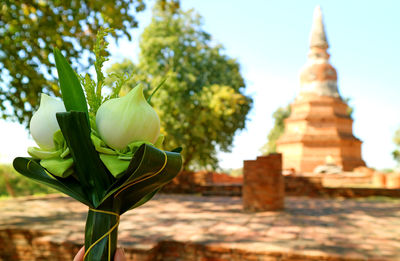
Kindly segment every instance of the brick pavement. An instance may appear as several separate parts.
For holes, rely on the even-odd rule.
[[[125,249],[151,253],[162,242],[189,244],[195,246],[206,247],[208,251],[218,251],[227,258],[200,260],[400,260],[400,201],[367,200],[314,199],[287,197],[285,203],[286,211],[280,212],[245,213],[242,210],[241,199],[232,197],[204,197],[188,195],[157,195],[155,199],[145,205],[122,216],[119,231],[119,242]],[[87,207],[66,197],[51,195],[53,196],[0,201],[0,231],[14,229],[44,232],[43,238],[56,244],[66,242],[76,245],[82,244]],[[264,257],[268,255],[279,256],[275,259],[246,259],[253,253],[264,253]],[[155,260],[196,260],[188,257],[186,252],[186,258],[175,253],[175,257],[152,259]],[[297,259],[283,259],[284,256],[297,256]],[[241,253],[236,259],[232,257],[234,252]],[[139,258],[130,260],[142,260]]]

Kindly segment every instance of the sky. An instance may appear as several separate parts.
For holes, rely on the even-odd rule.
[[[338,71],[338,88],[342,97],[351,98],[350,104],[354,109],[353,134],[363,141],[362,156],[368,166],[380,169],[396,167],[390,153],[396,148],[392,140],[396,129],[400,128],[400,51],[400,17],[397,12],[400,8],[400,1],[360,1],[356,0],[316,1],[290,1],[254,0],[250,1],[228,0],[181,0],[181,5],[184,10],[193,8],[203,17],[204,29],[212,35],[213,42],[221,44],[225,47],[225,53],[239,62],[246,85],[245,93],[254,97],[254,106],[249,114],[245,130],[236,133],[231,153],[219,153],[220,165],[221,169],[233,169],[242,167],[243,160],[253,159],[260,154],[260,148],[266,143],[268,133],[273,125],[272,114],[279,106],[285,106],[293,101],[299,90],[299,70],[306,61],[308,50],[313,11],[316,5],[321,5],[326,31],[330,47],[328,51],[331,55],[331,63]],[[0,162],[10,162],[14,157],[26,155],[26,147],[35,145],[26,130],[18,124],[0,121]],[[124,58],[130,58],[137,62],[139,35],[151,20],[151,0],[146,11],[137,15],[140,28],[132,30],[133,40],[121,39],[117,44],[112,41],[110,45],[111,56],[109,64],[120,61]]]

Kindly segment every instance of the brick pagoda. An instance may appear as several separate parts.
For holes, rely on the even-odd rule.
[[[318,166],[326,164],[328,158],[331,164],[335,164],[345,171],[350,171],[356,167],[366,165],[361,157],[361,141],[352,134],[352,125],[353,121],[349,114],[349,108],[339,94],[337,86],[337,74],[335,68],[329,63],[328,44],[323,23],[321,10],[319,6],[315,8],[310,43],[310,50],[307,61],[300,73],[300,91],[295,100],[291,105],[291,114],[285,121],[285,129],[284,133],[277,142],[277,151],[283,154],[283,169],[294,169],[297,173],[311,172]]]

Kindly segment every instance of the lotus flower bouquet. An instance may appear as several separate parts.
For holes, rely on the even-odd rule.
[[[101,86],[105,80],[100,68],[106,59],[100,56],[104,44],[104,31],[101,31],[95,48],[96,60],[97,84],[89,76],[81,77],[77,75],[58,49],[55,49],[54,54],[62,97],[62,101],[44,94],[41,95],[40,106],[30,121],[30,132],[39,147],[28,148],[31,158],[18,157],[13,161],[14,168],[24,176],[51,187],[76,199],[89,207],[85,230],[85,260],[110,260],[114,255],[117,244],[117,234],[120,215],[143,204],[152,198],[163,186],[174,178],[181,169],[182,161],[179,148],[170,152],[160,149],[163,137],[160,133],[160,119],[149,103],[152,95],[146,101],[142,86],[138,85],[123,97],[117,97],[124,80],[118,81],[110,96],[102,97]]]

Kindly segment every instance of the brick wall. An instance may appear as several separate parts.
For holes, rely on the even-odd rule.
[[[243,178],[242,176],[236,177],[231,176],[225,173],[208,172],[208,178],[207,180],[209,184],[221,184],[225,185],[232,184],[242,184],[243,182]]]
[[[291,252],[267,251],[265,250],[253,252],[240,249],[233,249],[215,245],[207,245],[169,241],[160,242],[157,246],[150,250],[142,250],[124,246],[126,261],[175,261],[179,260],[184,261],[251,261],[255,260],[274,261],[322,261],[326,260],[333,261],[355,261],[360,259],[347,258],[332,256],[324,254],[319,255],[314,253],[310,255],[298,254]],[[48,241],[49,237],[43,236],[43,233],[31,230],[27,230],[8,229],[6,230],[0,230],[0,260],[9,261],[16,261],[20,260],[33,261],[71,261],[80,248],[78,244],[71,242],[54,242]]]
[[[347,187],[324,187],[324,178],[321,176],[301,176],[291,175],[282,177],[284,178],[285,196],[329,197],[336,197],[353,198],[375,196],[383,196],[400,198],[400,190],[398,185],[400,185],[400,174],[386,174],[375,172],[372,177],[372,183],[377,188]],[[163,193],[186,193],[201,194],[205,196],[242,196],[242,184],[236,183],[209,183],[205,182],[197,183],[193,182],[193,183],[188,182],[183,184],[171,184],[164,188]],[[186,177],[185,180],[195,180],[195,176],[199,181],[199,174],[193,173],[191,177]],[[330,179],[334,179],[334,177],[330,177]]]
[[[13,228],[0,230],[0,260],[8,261],[15,260],[27,261],[40,260],[52,261],[61,260],[72,260],[75,254],[79,250],[80,246],[66,242],[61,242],[59,243],[49,242],[47,236],[42,232],[31,230],[24,230]]]
[[[284,179],[285,187],[285,191],[287,196],[303,196],[316,197],[324,195],[322,182],[322,178],[320,177],[314,177],[294,176],[285,176]]]
[[[338,188],[330,187],[322,187],[315,183],[310,186],[310,184],[306,177],[285,177],[285,195],[288,196],[323,197],[328,197],[332,198],[336,197],[347,198],[357,198],[377,196],[383,196],[387,197],[400,198],[400,189],[374,188],[366,188],[336,187]],[[241,196],[242,185],[209,185],[207,186],[202,186],[197,189],[198,192],[205,196]],[[306,186],[295,186],[295,184],[309,184]]]
[[[32,242],[33,238],[42,236],[42,234],[37,232],[27,231],[23,231],[16,229],[6,229],[0,231],[0,260],[33,260],[32,255],[33,250],[32,246]]]
[[[169,193],[200,193],[200,187],[206,185],[207,181],[206,176],[207,172],[201,171],[202,172],[181,171],[175,178],[162,189],[162,192]]]
[[[161,190],[165,193],[202,193],[203,189],[203,186],[216,185],[221,186],[237,184],[243,184],[243,176],[233,177],[225,173],[220,173],[209,171],[201,171],[195,172],[187,171],[183,171]]]
[[[242,190],[243,208],[248,211],[269,211],[280,210],[284,208],[284,180],[282,174],[282,167],[281,154],[269,154],[271,155],[257,157],[257,159],[244,161],[243,176],[243,186]]]

